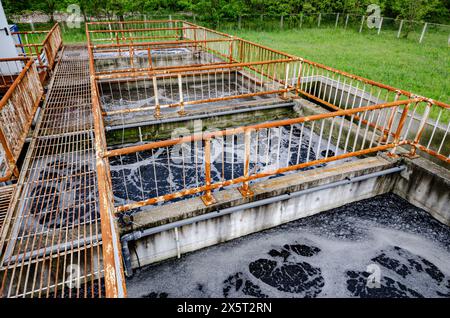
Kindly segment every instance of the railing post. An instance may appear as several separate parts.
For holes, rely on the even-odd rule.
[[[153,78],[153,85],[155,101],[155,108],[154,117],[158,119],[161,118],[160,107],[159,99],[158,95],[157,80],[155,76]]]
[[[404,21],[403,18],[400,22],[399,31],[398,29],[397,38],[398,38],[400,37]]]
[[[246,129],[244,133],[244,177],[247,179],[249,176],[250,154],[251,140],[251,131],[250,129]],[[243,197],[250,197],[254,195],[253,191],[250,190],[248,181],[244,181],[241,187],[238,188],[239,192],[241,193]]]
[[[235,41],[234,37],[233,39],[229,41],[229,62],[232,63],[233,61],[233,42]]]
[[[416,154],[416,146],[419,142],[423,132],[432,106],[432,102],[428,102],[423,115],[413,142],[411,145],[411,150],[409,154],[407,155],[410,157],[414,157]],[[412,117],[411,120],[413,120]]]
[[[151,49],[150,45],[147,49],[148,53],[148,64],[150,69],[153,69],[152,58]]]
[[[288,84],[289,80],[289,62],[287,62],[285,68],[285,76],[284,91],[282,95],[282,99],[287,99]]]
[[[206,206],[212,205],[213,204],[217,202],[212,194],[211,187],[211,142],[210,138],[206,138],[205,140],[204,138],[205,145],[204,145],[205,167],[205,182],[207,190],[206,190],[204,195],[200,198]]]
[[[7,141],[3,132],[2,128],[0,126],[0,143],[2,146],[5,153],[6,158],[8,162],[8,170],[12,172],[17,178],[19,175],[19,171],[17,167],[16,166],[16,162]]]
[[[420,37],[419,42],[420,43],[422,43],[424,36],[425,35],[428,23],[425,23]]]
[[[301,84],[301,75],[303,64],[303,57],[300,61],[298,76],[297,81],[296,88],[297,96],[301,95],[300,94]]]
[[[386,129],[387,131],[383,132],[383,136],[381,138],[380,142],[382,143],[386,142],[388,138],[388,134],[391,130],[392,126],[396,111],[397,111],[397,106],[392,108],[391,109],[390,115]],[[401,93],[400,91],[397,91],[394,100],[394,102],[398,101],[400,97]]]
[[[237,62],[243,62],[244,55],[243,48],[243,43],[240,39],[239,41],[238,48],[239,61]]]
[[[180,105],[180,109],[178,112],[178,113],[180,116],[184,116],[186,113],[184,109],[184,101],[182,87],[182,77],[180,73],[179,72],[178,76],[179,95],[180,95],[179,99]]]
[[[130,66],[133,70],[134,68],[134,47],[132,46],[130,46],[129,49]]]
[[[407,117],[408,111],[409,111],[410,103],[407,103],[404,108],[398,124],[397,129],[394,136],[394,140],[393,142],[394,146],[391,150],[389,154],[391,156],[396,156],[395,152],[400,140],[400,135]],[[396,106],[395,109],[397,108]]]
[[[194,52],[198,51],[197,50],[197,27],[193,29],[191,29],[193,32],[194,48]]]

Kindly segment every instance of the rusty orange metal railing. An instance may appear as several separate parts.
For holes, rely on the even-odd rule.
[[[9,180],[13,177],[17,177],[19,173],[17,166],[17,161],[20,154],[37,108],[43,95],[43,88],[40,82],[36,66],[32,58],[22,58],[8,58],[0,59],[0,68],[2,71],[2,83],[9,82],[8,78],[14,78],[14,80],[0,101],[0,141],[1,149],[4,155],[4,162],[3,173],[0,177],[0,182],[4,182]]]
[[[144,21],[90,22],[86,24],[87,30],[90,36],[88,44],[92,45],[99,44],[128,44],[140,42],[162,41],[171,40],[178,40],[182,38],[196,40],[225,39],[233,37],[229,35],[180,20],[153,20],[151,21]]]
[[[414,110],[408,113],[404,136],[404,142],[411,146],[411,156],[414,156],[418,149],[449,164],[450,146],[448,141],[450,121],[450,105],[445,103],[414,94],[410,92],[403,90],[329,67],[306,59],[302,59],[300,68],[302,69],[299,79],[299,94],[322,104],[333,110],[350,109],[368,105],[375,105],[381,103],[416,98],[420,99],[415,103]],[[390,123],[392,124],[392,117]]]
[[[130,210],[186,196],[202,193],[202,199],[206,206],[214,203],[213,191],[228,186],[241,185],[239,189],[243,196],[252,196],[249,184],[252,181],[326,163],[387,150],[394,154],[397,147],[404,144],[402,133],[410,106],[418,101],[418,99],[405,100],[327,113],[236,128],[181,137],[176,139],[160,141],[106,151],[103,155],[104,159],[130,155],[134,158],[143,157],[136,154],[151,151],[151,161],[160,160],[167,163],[169,170],[189,164],[188,160],[194,151],[196,155],[195,166],[199,162],[203,164],[201,168],[195,167],[203,177],[201,184],[188,186],[185,180],[177,180],[182,189],[148,198],[144,198],[140,201],[116,205],[115,212],[120,213]],[[232,147],[231,164],[241,167],[235,176],[227,176],[224,167],[226,147]],[[167,176],[158,176],[155,166],[143,166],[148,171],[155,171],[151,178],[156,184]],[[281,154],[280,147],[283,133],[289,146]],[[389,126],[389,117],[394,112],[395,124]],[[163,158],[154,158],[157,152],[164,153]],[[216,172],[213,177],[212,166]],[[383,140],[383,131],[387,137]],[[313,141],[318,136],[318,143]],[[273,142],[274,134],[278,136]],[[184,170],[180,175],[187,174]],[[179,162],[173,163],[176,158]],[[237,141],[239,135],[241,142]],[[194,144],[195,150],[191,149]],[[349,117],[350,121],[344,119]],[[147,155],[145,161],[149,160]]]
[[[90,59],[94,67],[94,72],[97,85],[108,84],[100,89],[103,95],[109,90],[108,94],[114,96],[113,90],[121,91],[122,87],[136,84],[138,90],[137,95],[141,98],[155,100],[150,106],[135,108],[107,109],[102,113],[106,116],[153,110],[155,117],[160,118],[161,108],[169,108],[178,107],[181,114],[185,113],[184,106],[189,105],[230,100],[255,96],[279,94],[285,95],[289,91],[293,91],[295,87],[288,85],[288,79],[295,76],[296,69],[288,66],[297,59],[289,55],[239,39],[225,36],[217,32],[193,25],[189,25],[182,30],[189,40],[170,41],[129,44],[92,45],[93,41],[91,36],[97,32],[111,32],[107,30],[89,30],[90,24],[86,24],[86,32],[89,45]],[[191,49],[193,54],[200,52],[211,55],[212,59],[206,63],[186,63],[182,59],[173,65],[167,65],[167,59],[158,64],[157,60],[153,61],[152,50],[158,49],[187,48]],[[102,66],[96,65],[106,62],[101,58],[95,58],[104,50],[109,53],[117,49],[118,55],[127,53],[124,66],[114,58],[106,60],[107,66],[100,70]],[[147,66],[142,67],[142,62],[135,60],[136,50],[146,52],[142,59]],[[207,92],[202,89],[192,90],[194,86],[200,87],[207,84]],[[148,79],[153,84],[151,89],[146,88]],[[195,40],[197,34],[202,34],[203,40]],[[208,88],[214,84],[214,91]],[[171,20],[163,23],[176,23]],[[95,23],[95,26],[108,24]],[[136,27],[128,30],[137,31]],[[101,105],[103,110],[108,107]],[[217,34],[223,38],[217,39]],[[120,63],[119,69],[114,69]],[[259,61],[263,56],[265,60]],[[194,31],[194,35],[188,33]],[[254,51],[250,55],[252,47]],[[127,97],[121,96],[122,100]],[[170,101],[165,103],[161,101]]]
[[[40,77],[42,82],[47,78],[48,74],[54,67],[56,60],[57,53],[62,46],[62,39],[61,30],[59,24],[57,22],[50,30],[40,31],[26,31],[12,32],[13,37],[16,41],[16,46],[22,56],[33,57],[36,61]],[[21,42],[17,41],[19,36],[20,38]]]
[[[413,112],[408,113],[404,142],[411,146],[411,156],[418,149],[448,163],[448,132],[449,105],[374,81],[351,74],[314,62],[187,22],[178,20],[154,21],[98,22],[87,24],[86,31],[90,48],[90,59],[95,61],[95,52],[120,50],[127,53],[127,62],[119,69],[108,68],[94,72],[97,85],[103,82],[108,83],[110,90],[102,88],[100,92],[114,98],[111,83],[120,92],[134,82],[138,88],[140,83],[151,82],[150,90],[137,89],[137,97],[143,99],[154,99],[153,103],[145,107],[133,108],[107,109],[100,103],[104,116],[116,115],[153,110],[155,117],[161,117],[161,108],[170,107],[179,107],[180,114],[185,114],[184,106],[189,105],[229,100],[252,96],[278,94],[285,98],[291,93],[291,98],[299,95],[311,99],[328,107],[332,110],[342,110],[418,98]],[[166,65],[163,60],[158,66],[152,63],[151,49],[158,48],[190,47],[207,53],[224,62],[213,60],[200,64],[183,64],[182,59],[178,65]],[[146,41],[146,38],[137,36],[147,34],[150,38],[159,32],[171,32],[175,40],[158,42],[159,37],[152,38],[152,42],[134,42],[137,40]],[[115,32],[115,36],[108,39],[112,43],[96,45],[91,35]],[[203,91],[189,91],[190,84],[199,84],[206,87],[208,94]],[[236,81],[235,89],[226,91],[224,83],[221,91],[217,89],[217,82],[228,83],[228,89]],[[147,52],[138,63],[135,59],[135,52],[143,48]],[[436,120],[428,118],[434,110],[438,114]],[[119,99],[134,102],[121,95]],[[240,87],[235,79],[241,76]],[[388,124],[393,125],[393,113]],[[169,103],[160,103],[160,100],[169,100]],[[216,95],[211,96],[211,86]],[[211,49],[211,45],[216,45],[216,49]],[[424,114],[419,116],[422,110],[426,110]],[[117,42],[117,34],[121,35]],[[160,94],[158,89],[166,93]]]

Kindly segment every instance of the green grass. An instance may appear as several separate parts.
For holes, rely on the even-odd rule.
[[[348,72],[408,91],[450,104],[450,47],[435,45],[431,41],[422,45],[411,39],[398,39],[392,35],[360,34],[353,30],[331,29],[307,29],[266,32],[262,31],[236,30],[230,32],[240,37],[256,42]]]
[[[448,34],[440,32],[428,32],[423,43],[419,45],[418,40],[419,36],[415,30],[407,39],[403,38],[397,39],[395,30],[383,30],[381,34],[377,35],[375,30],[367,30],[359,34],[355,29],[313,28],[306,28],[291,30],[238,30],[234,27],[218,26],[225,32],[330,66],[351,73],[364,77],[398,88],[450,104],[450,48],[447,44]],[[80,29],[71,29],[62,25],[64,43],[82,43],[86,41],[83,23]],[[450,120],[448,112],[444,112],[442,119],[446,121]],[[49,29],[51,25],[38,27]],[[432,117],[436,117],[437,112],[433,111]],[[25,29],[27,25],[22,25],[20,29]]]

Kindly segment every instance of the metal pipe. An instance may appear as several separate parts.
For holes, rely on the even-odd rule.
[[[138,240],[145,237],[195,223],[227,215],[232,213],[262,206],[294,198],[303,195],[318,191],[332,188],[386,175],[401,172],[407,168],[403,165],[356,177],[342,180],[323,185],[277,196],[272,197],[243,204],[197,216],[191,218],[185,219],[156,227],[150,228],[140,231],[136,231],[126,234],[121,237],[122,248],[122,252],[124,263],[125,276],[130,277],[132,274],[131,255],[129,249],[129,242]]]
[[[86,245],[90,242],[101,242],[102,238],[101,234],[96,234],[96,235],[68,242],[61,243],[57,245],[53,245],[49,248],[50,247],[39,248],[41,249],[34,250],[16,255],[12,255],[8,257],[5,257],[4,261],[4,265],[7,266],[7,263],[16,262],[23,262],[28,261],[33,262],[34,257],[37,261],[41,257],[45,257],[51,254],[55,253],[59,254],[72,247],[77,246],[81,246]]]

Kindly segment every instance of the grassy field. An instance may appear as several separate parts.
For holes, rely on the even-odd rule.
[[[351,30],[319,29],[304,29],[268,32],[246,31],[233,32],[238,36],[256,42],[348,72],[415,93],[445,102],[450,104],[450,47],[435,46],[431,43],[420,45],[415,40],[403,39],[397,39],[393,36],[387,36],[372,34],[360,34]]]
[[[415,35],[407,39],[401,38],[397,40],[395,31],[385,31],[380,35],[368,32],[359,33],[355,30],[349,30],[329,28],[305,28],[294,30],[274,30],[270,31],[240,30],[233,28],[222,30],[232,34],[256,42],[351,73],[447,103],[450,103],[450,50],[441,34],[428,34],[425,43],[419,44]],[[62,25],[64,43],[85,43],[84,25],[79,29],[70,29]],[[50,28],[50,26],[40,25],[40,29]],[[25,29],[27,25],[22,25],[20,29]]]

